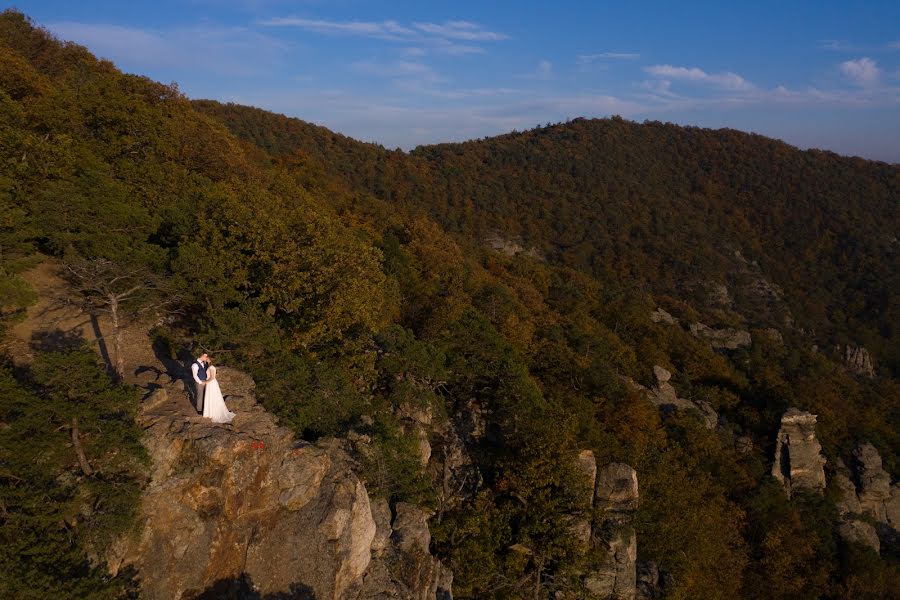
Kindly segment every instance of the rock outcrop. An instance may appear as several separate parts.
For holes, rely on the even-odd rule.
[[[855,543],[870,547],[877,553],[880,552],[880,540],[874,527],[870,524],[864,521],[856,519],[844,519],[838,526],[837,531],[839,536],[847,543]]]
[[[702,323],[696,322],[689,325],[690,331],[694,336],[705,339],[709,342],[711,347],[715,350],[735,350],[741,347],[749,346],[752,342],[751,334],[747,331],[730,328],[717,329],[711,328]]]
[[[822,493],[825,487],[825,476],[824,471],[825,459],[821,454],[821,446],[816,437],[815,429],[817,416],[791,407],[782,417],[780,429],[777,436],[772,475],[783,484],[789,497],[794,492],[800,489],[807,489]]]
[[[427,466],[431,457],[432,449],[428,432],[434,420],[433,409],[429,406],[420,406],[409,403],[403,403],[396,411],[405,432],[415,438],[418,457],[422,466]]]
[[[652,561],[638,561],[636,565],[636,600],[659,600],[665,597],[666,591],[670,588],[673,583],[671,575],[659,569],[656,563]]]
[[[883,469],[881,456],[872,444],[866,442],[857,445],[853,452],[854,464],[857,486],[857,495],[861,512],[868,515],[880,523],[888,523],[886,505],[891,499],[891,479],[889,474]]]
[[[154,390],[143,402],[138,422],[146,429],[144,441],[152,460],[152,478],[143,493],[140,512],[144,525],[137,539],[124,538],[112,547],[108,561],[114,571],[132,564],[139,573],[143,596],[149,599],[190,599],[213,589],[220,581],[252,581],[254,591],[265,594],[304,590],[308,596],[324,600],[383,598],[422,598],[449,597],[451,576],[430,553],[427,515],[408,505],[398,505],[394,518],[385,500],[371,501],[365,487],[352,470],[353,462],[341,440],[328,440],[315,444],[299,441],[252,399],[252,379],[239,386],[240,373],[234,372],[232,390],[244,390],[247,399],[234,398],[232,406],[244,405],[230,425],[215,424],[195,415],[183,393],[174,384]],[[388,564],[397,572],[407,576],[387,576]]]
[[[596,480],[597,478],[597,466],[594,454],[591,450],[581,450],[576,457],[576,465],[582,473],[584,482],[584,488],[581,503],[585,513],[590,514],[594,505]],[[572,530],[573,534],[586,549],[591,541],[591,518],[575,519],[572,524]]]
[[[717,426],[719,418],[714,408],[706,401],[694,401],[678,397],[676,390],[669,382],[671,378],[671,372],[657,364],[653,369],[657,384],[649,389],[628,378],[624,379],[627,384],[641,392],[663,412],[679,410],[688,411],[697,411],[707,429],[713,429]]]
[[[837,506],[842,518],[838,533],[845,541],[864,544],[878,552],[880,548],[879,536],[887,540],[896,540],[900,531],[900,483],[891,484],[890,475],[884,470],[880,455],[875,447],[866,441],[857,445],[853,453],[852,470],[847,468],[841,461],[831,483],[840,491]],[[875,521],[875,527],[861,518],[866,517]]]
[[[844,360],[847,367],[851,372],[857,375],[870,378],[874,378],[875,374],[874,366],[869,351],[864,347],[859,347],[850,345],[846,345],[844,353]]]
[[[490,234],[484,240],[487,246],[496,251],[511,257],[521,254],[535,258],[540,258],[540,255],[535,248],[526,248],[521,245],[520,240],[513,240],[504,238],[497,234]]]
[[[678,320],[672,315],[668,312],[661,308],[657,308],[656,310],[650,313],[650,317],[652,322],[657,323],[664,323],[676,325],[678,324]]]
[[[452,573],[442,565],[438,559],[431,555],[429,548],[431,539],[428,523],[429,513],[414,505],[399,502],[395,507],[395,515],[392,523],[388,551],[381,559],[375,561],[364,576],[360,598],[410,600],[451,600]]]

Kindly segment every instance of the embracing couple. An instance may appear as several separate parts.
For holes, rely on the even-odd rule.
[[[216,369],[207,353],[202,353],[194,362],[191,367],[196,391],[197,410],[201,412],[203,417],[208,418],[217,423],[230,423],[236,414],[227,410],[223,395],[216,376]]]

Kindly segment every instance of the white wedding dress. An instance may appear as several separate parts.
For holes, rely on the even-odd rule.
[[[208,370],[208,379],[205,387],[204,400],[203,417],[208,418],[217,423],[230,423],[235,416],[235,413],[228,411],[220,386],[216,377],[216,370],[214,366],[210,366]]]

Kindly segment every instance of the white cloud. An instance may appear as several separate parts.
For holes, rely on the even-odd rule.
[[[881,71],[877,66],[876,62],[867,57],[864,57],[856,60],[850,60],[840,63],[839,68],[842,73],[850,80],[854,83],[861,86],[871,86],[877,84],[880,78]]]
[[[112,60],[125,70],[140,71],[160,69],[172,69],[191,73],[202,71],[231,76],[247,76],[259,74],[259,64],[274,64],[288,51],[288,44],[242,27],[183,27],[157,30],[135,28],[117,25],[71,22],[48,23],[48,29],[61,38],[83,44],[100,57]]]
[[[406,39],[415,36],[415,31],[401,25],[397,21],[387,20],[379,22],[365,21],[337,21],[288,17],[275,17],[258,22],[262,26],[290,26],[318,33],[329,34],[343,34],[394,40],[399,39]]]
[[[819,48],[824,50],[845,51],[853,50],[854,46],[845,40],[827,39],[829,40],[820,40],[818,44]]]
[[[737,91],[753,89],[753,85],[738,74],[727,72],[712,74],[695,67],[680,67],[669,65],[656,65],[645,68],[645,71],[655,76],[672,80],[683,80],[706,84],[728,90]]]
[[[607,60],[635,60],[640,58],[640,54],[631,52],[605,52],[601,53],[582,55],[577,56],[576,63],[580,66],[585,66],[598,61]]]
[[[547,60],[540,60],[538,63],[537,70],[535,75],[538,79],[542,79],[546,80],[551,78],[553,74],[553,66],[551,62]]]
[[[319,34],[343,35],[402,42],[419,46],[441,54],[460,55],[479,53],[484,50],[473,43],[507,40],[509,36],[501,32],[491,31],[476,23],[458,20],[441,23],[416,22],[410,25],[405,25],[393,20],[377,21],[340,21],[291,17],[276,17],[259,21],[260,25],[274,27],[294,27]]]
[[[466,21],[449,21],[442,24],[428,23],[415,23],[414,26],[421,31],[446,39],[456,39],[470,41],[499,41],[509,39],[508,35],[502,33],[490,31],[485,29],[480,25]]]
[[[443,80],[436,72],[427,65],[418,62],[404,61],[381,62],[372,60],[355,62],[352,66],[355,71],[363,74],[394,79],[409,79],[419,81],[434,82]]]

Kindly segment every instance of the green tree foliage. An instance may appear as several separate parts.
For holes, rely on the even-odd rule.
[[[116,598],[127,596],[134,587],[127,572],[113,578],[108,575],[102,558],[114,537],[127,534],[134,525],[146,455],[139,443],[141,429],[133,422],[138,399],[132,390],[112,384],[91,350],[80,348],[68,351],[37,354],[32,372],[18,376],[6,365],[0,371],[0,420],[4,424],[0,432],[0,542],[0,590],[5,598],[83,597]],[[93,472],[90,477],[84,477],[72,441],[72,422],[78,422],[80,444]]]

